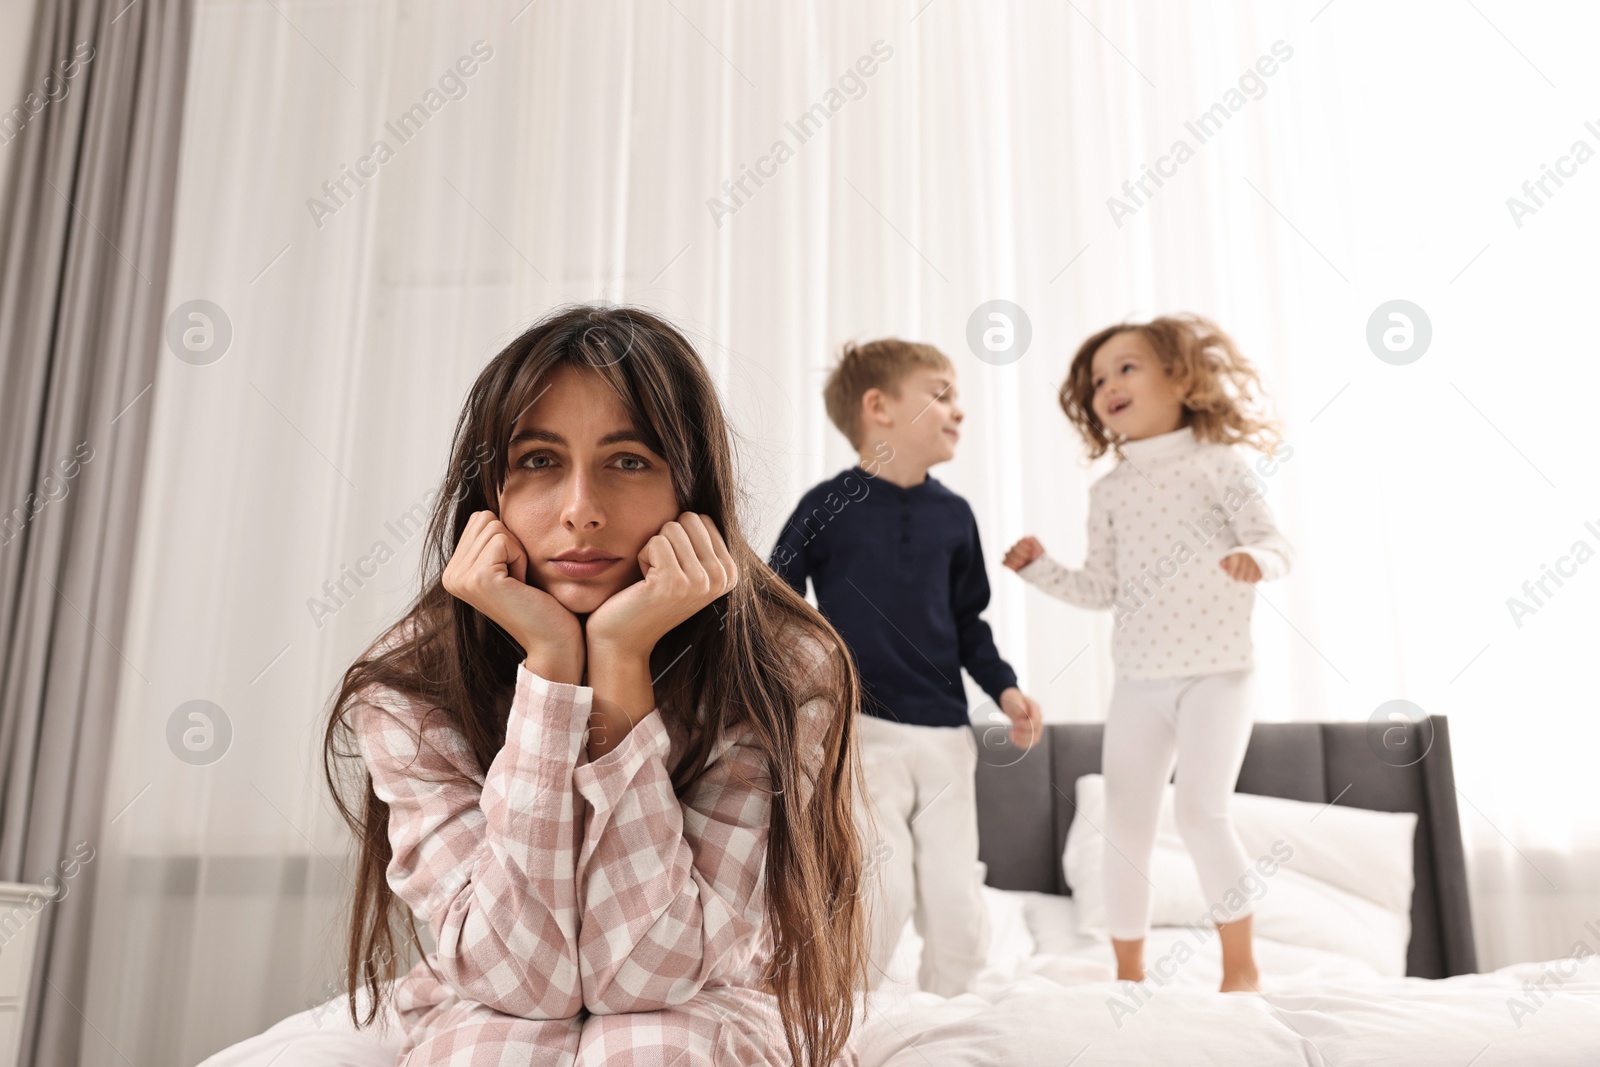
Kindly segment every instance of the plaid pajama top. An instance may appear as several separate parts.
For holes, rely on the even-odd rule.
[[[375,792],[390,807],[388,883],[435,937],[437,949],[395,984],[395,1007],[407,1032],[399,1057],[404,1067],[519,1067],[579,1064],[790,1064],[775,997],[762,987],[772,950],[763,889],[771,787],[765,762],[743,725],[728,730],[713,748],[704,774],[679,801],[670,781],[674,743],[683,741],[656,708],[636,724],[621,744],[591,763],[585,753],[593,689],[548,681],[519,665],[504,746],[482,774],[463,736],[438,715],[394,690],[372,686],[356,708],[356,729]],[[833,705],[819,698],[801,708],[798,740],[808,766],[799,799],[809,799]],[[809,637],[814,665],[823,646]]]

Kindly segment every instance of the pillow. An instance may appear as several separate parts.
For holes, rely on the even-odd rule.
[[[1265,889],[1257,902],[1253,930],[1257,936],[1292,945],[1332,952],[1365,963],[1381,976],[1404,977],[1410,936],[1410,914],[1390,911],[1359,895],[1350,893],[1297,871],[1287,864],[1265,881]]]
[[[1036,945],[1028,924],[1025,908],[1026,894],[1001,890],[983,884],[982,891],[989,920],[990,934],[985,965],[1012,975],[1020,962],[1036,953]]]
[[[1414,885],[1414,839],[1418,816],[1412,812],[1387,812],[1236,792],[1231,807],[1236,828],[1247,854],[1254,858],[1271,853],[1274,843],[1282,839],[1295,851],[1287,865],[1297,871],[1364,898],[1388,910],[1409,916]]]
[[[1049,956],[1069,955],[1101,944],[1099,939],[1087,937],[1079,930],[1075,898],[1056,894],[1029,893],[1025,902],[1025,914],[1038,954]]]
[[[1246,853],[1259,862],[1240,886],[1241,896],[1255,900],[1254,934],[1278,941],[1337,952],[1365,962],[1381,974],[1403,976],[1409,939],[1415,813],[1390,813],[1235,793],[1229,806]],[[1076,786],[1078,813],[1070,829],[1063,859],[1065,876],[1073,891],[1080,933],[1107,937],[1101,871],[1105,809],[1103,775],[1081,775]],[[1211,925],[1207,904],[1191,859],[1176,828],[1173,786],[1165,788],[1150,866],[1153,926]]]
[[[1055,894],[1025,893],[1025,913],[1038,950],[1025,969],[1068,985],[1064,978],[1075,973],[1087,981],[1106,981],[1114,971],[1114,956],[1105,937],[1086,937],[1078,928],[1074,898]],[[1364,981],[1378,977],[1374,966],[1343,951],[1330,951],[1258,936],[1254,946],[1256,959],[1263,974],[1318,979]],[[1184,966],[1180,980],[1185,985],[1215,985],[1221,974],[1220,957],[1213,927],[1200,932],[1180,927],[1152,927],[1144,954],[1152,967],[1165,956],[1177,957],[1179,943],[1184,941],[1203,958],[1196,966]],[[1061,957],[1092,962],[1097,971],[1063,970],[1056,960]]]

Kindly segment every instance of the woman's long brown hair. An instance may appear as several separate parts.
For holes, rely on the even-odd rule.
[[[519,417],[558,366],[576,366],[604,376],[650,445],[669,465],[680,508],[706,514],[717,524],[740,571],[735,589],[667,634],[654,650],[652,672],[673,664],[654,689],[659,708],[689,732],[671,777],[680,798],[703,772],[708,754],[722,731],[744,723],[767,760],[773,791],[765,873],[766,903],[774,949],[768,979],[777,998],[793,1062],[827,1065],[845,1049],[853,1020],[854,996],[866,979],[861,847],[852,813],[859,772],[855,737],[860,685],[852,662],[838,633],[755,554],[740,526],[731,439],[712,381],[688,340],[665,320],[638,308],[578,306],[556,311],[521,334],[490,361],[471,388],[456,426],[451,461],[429,525],[421,568],[420,594],[398,623],[347,670],[332,709],[324,741],[324,772],[338,808],[355,835],[358,854],[346,966],[347,988],[368,990],[369,1009],[362,1019],[351,995],[350,1014],[357,1027],[372,1024],[398,966],[397,939],[408,954],[423,952],[414,917],[393,894],[385,875],[392,855],[387,833],[389,807],[376,796],[354,735],[352,713],[368,686],[388,687],[419,701],[464,736],[484,773],[502,745],[521,650],[499,626],[443,589],[440,577],[472,512],[494,509],[507,472],[506,444]],[[798,743],[800,707],[815,696],[832,706],[820,768],[808,773]],[[813,634],[827,651],[825,669],[798,676],[796,634]]]

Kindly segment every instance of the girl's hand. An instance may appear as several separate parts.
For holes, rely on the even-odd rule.
[[[588,617],[584,630],[590,651],[600,648],[632,657],[647,657],[663,635],[729,591],[738,582],[738,570],[719,531],[708,516],[685,511],[667,524],[645,544],[638,557],[643,579],[611,596]]]
[[[1000,707],[1013,724],[1010,733],[1010,739],[1014,745],[1025,750],[1037,743],[1043,736],[1042,710],[1037,700],[1025,694],[1018,687],[1010,687],[1001,694]]]
[[[1003,559],[1003,565],[1015,571],[1019,571],[1045,554],[1045,550],[1041,543],[1032,535],[1024,537],[1015,543],[1006,553]]]
[[[519,541],[491,510],[473,512],[440,579],[446,591],[476,609],[504,629],[524,649],[527,669],[549,680],[579,685],[583,675],[585,648],[582,627],[577,618],[548,593],[526,582],[527,555]]]
[[[1239,552],[1226,555],[1220,562],[1221,568],[1233,578],[1237,580],[1249,583],[1258,582],[1262,576],[1259,566],[1250,554]]]

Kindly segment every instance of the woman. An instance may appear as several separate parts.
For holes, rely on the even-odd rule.
[[[341,811],[361,844],[346,971],[351,989],[365,985],[369,1025],[396,970],[396,933],[422,953],[415,920],[428,924],[437,947],[393,985],[394,1006],[406,1029],[404,1065],[496,1063],[825,1064],[848,1058],[855,992],[864,987],[860,848],[855,828],[857,676],[837,633],[754,554],[739,528],[729,432],[708,374],[686,338],[642,309],[576,307],[551,314],[505,347],[477,377],[457,424],[449,471],[431,519],[420,596],[402,620],[346,672],[325,737],[325,769]]]

